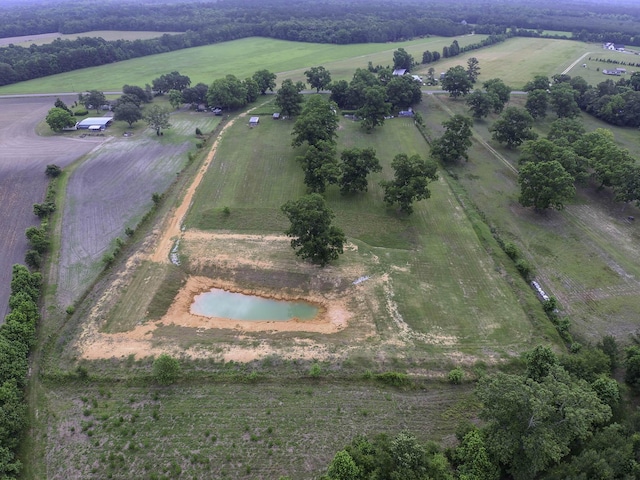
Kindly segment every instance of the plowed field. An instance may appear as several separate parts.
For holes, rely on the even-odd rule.
[[[27,227],[37,224],[37,219],[32,212],[32,205],[42,201],[46,190],[47,178],[44,173],[46,165],[52,163],[64,167],[102,142],[103,137],[83,138],[66,138],[62,136],[40,137],[35,132],[35,128],[53,105],[55,98],[49,97],[34,97],[30,98],[0,98],[0,225],[2,229],[0,236],[0,318],[4,318],[8,309],[8,297],[10,292],[11,266],[16,263],[23,263],[27,245],[24,232]],[[73,98],[63,98],[63,101],[73,102]]]

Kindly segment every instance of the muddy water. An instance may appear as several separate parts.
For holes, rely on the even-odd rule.
[[[212,289],[212,290],[196,296],[190,310],[194,314],[212,317],[217,317],[249,321],[286,321],[296,318],[303,320],[310,320],[318,314],[318,308],[309,303],[274,300],[261,297],[230,292],[220,289]]]

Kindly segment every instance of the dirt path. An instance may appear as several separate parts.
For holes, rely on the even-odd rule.
[[[208,168],[215,156],[217,149],[225,131],[235,123],[239,119],[246,117],[249,113],[255,109],[255,107],[230,120],[221,130],[213,144],[203,164],[186,193],[182,201],[172,213],[170,218],[163,229],[154,251],[150,255],[150,260],[160,263],[169,263],[169,255],[175,241],[181,236],[182,230],[182,222],[190,207],[195,193]]]

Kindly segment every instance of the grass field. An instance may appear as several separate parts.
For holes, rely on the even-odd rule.
[[[578,198],[562,212],[551,211],[539,214],[519,206],[517,199],[519,191],[514,172],[476,141],[467,164],[457,166],[453,170],[459,177],[462,185],[506,241],[514,241],[536,267],[538,278],[547,292],[557,297],[574,324],[573,333],[583,341],[595,342],[603,335],[615,335],[622,339],[638,328],[637,319],[638,304],[636,292],[640,286],[636,279],[640,277],[640,258],[634,247],[640,234],[638,227],[625,219],[629,215],[637,215],[637,208],[614,203],[607,192],[598,192],[593,184],[580,188]],[[435,132],[439,131],[441,122],[450,112],[466,113],[464,102],[431,96],[421,106],[430,128]],[[612,129],[620,144],[634,152],[640,152],[640,144],[635,131],[612,127],[584,115],[586,129],[605,128]],[[519,151],[506,149],[491,140],[488,129],[494,118],[476,122],[474,129],[480,137],[488,140],[490,145],[511,165],[517,166]],[[547,122],[539,122],[536,126],[540,134],[544,134]],[[522,106],[524,98],[514,96],[511,103]]]
[[[143,86],[163,74],[175,70],[190,77],[193,85],[199,82],[209,83],[230,73],[242,79],[252,75],[255,71],[265,68],[273,72],[284,72],[277,81],[287,78],[305,80],[304,72],[309,66],[323,65],[332,72],[334,79],[351,78],[356,67],[366,68],[368,63],[388,65],[393,63],[393,51],[402,46],[419,61],[424,50],[442,50],[443,46],[451,44],[452,39],[436,37],[397,43],[343,45],[300,43],[261,38],[251,38],[140,58],[103,66],[89,68],[6,86],[0,88],[0,95],[53,92],[76,92],[93,89],[104,91],[119,91],[124,84]],[[479,41],[484,36],[466,36],[458,39],[461,46]]]
[[[431,66],[435,69],[436,76],[454,66],[459,65],[466,67],[468,58],[473,57],[479,59],[480,73],[478,83],[494,78],[499,78],[515,90],[521,90],[525,84],[536,75],[544,75],[550,77],[554,74],[561,73],[574,61],[585,53],[601,49],[601,45],[587,44],[581,42],[539,38],[528,38],[516,37],[488,48],[472,51],[447,59],[442,59],[433,65],[423,65],[416,71],[420,74],[425,74]]]
[[[179,32],[136,31],[125,31],[106,30],[102,31],[91,31],[78,34],[67,34],[53,33],[25,36],[0,38],[0,47],[12,44],[19,46],[28,47],[33,44],[40,45],[51,43],[56,39],[67,40],[74,40],[80,37],[102,38],[107,41],[124,40],[134,41],[135,40],[143,40],[160,37],[165,34],[173,35]]]
[[[637,328],[640,259],[636,248],[640,233],[636,225],[624,221],[633,209],[622,210],[602,193],[587,186],[565,211],[540,215],[518,206],[516,176],[518,150],[507,150],[491,141],[488,128],[494,118],[477,123],[469,162],[439,172],[440,179],[431,185],[432,197],[418,204],[409,218],[384,205],[378,181],[391,177],[390,160],[399,152],[429,155],[428,145],[409,119],[393,119],[371,134],[363,133],[358,124],[341,118],[338,149],[364,145],[374,147],[385,170],[371,177],[368,193],[343,199],[333,186],[325,195],[350,243],[336,263],[322,270],[298,260],[280,233],[288,226],[279,205],[306,192],[296,158],[303,150],[290,147],[292,121],[271,121],[271,105],[256,110],[264,117],[255,129],[240,119],[226,131],[184,223],[179,251],[182,265],[160,264],[134,254],[102,279],[70,318],[51,307],[42,328],[47,342],[29,394],[32,414],[24,455],[27,478],[266,478],[318,478],[336,451],[358,434],[412,430],[422,439],[451,441],[451,433],[461,419],[474,419],[478,406],[468,385],[450,386],[441,381],[450,367],[462,365],[471,380],[501,359],[518,363],[519,354],[539,343],[561,346],[534,293],[500,249],[493,235],[515,242],[535,268],[539,280],[569,314],[577,340],[596,341],[606,332],[624,338]],[[342,294],[342,307],[352,314],[346,327],[331,333],[210,328],[166,322],[134,339],[133,350],[107,358],[79,361],[78,338],[94,320],[97,334],[115,339],[162,318],[188,275],[221,277],[237,285],[284,293],[317,291],[331,299]],[[299,78],[306,67],[322,63],[346,79],[360,63],[390,64],[393,50],[402,44],[342,47],[301,45],[249,39],[230,43],[221,61],[203,61],[184,50],[185,63],[171,67],[189,75],[203,64],[207,73],[237,65],[241,79],[261,67]],[[591,47],[577,42],[514,38],[493,48],[469,52],[481,60],[482,79],[501,77],[515,89],[536,74],[558,74]],[[440,135],[442,122],[455,112],[467,113],[464,102],[426,94],[419,108],[431,136]],[[174,387],[154,387],[149,376],[152,356],[165,350],[183,359],[184,378]],[[413,389],[392,389],[367,378],[380,371],[408,372],[416,382]],[[169,150],[194,129],[186,113],[174,115],[174,129],[160,141]],[[416,58],[453,40],[431,38],[403,44]],[[142,84],[167,70],[161,64],[140,62],[135,73]],[[613,129],[620,143],[640,153],[636,131]],[[251,63],[236,58],[241,45],[257,49]],[[184,191],[171,189],[161,209],[168,211]],[[253,361],[228,361],[249,351],[258,352]],[[323,369],[320,378],[310,378],[310,366],[317,363]],[[199,168],[196,161],[178,180],[183,182]],[[104,82],[135,83],[110,74]],[[589,130],[603,125],[595,120],[584,118]],[[466,64],[466,55],[451,60],[451,64]],[[535,129],[543,134],[548,124],[539,121]],[[524,97],[512,96],[512,104],[523,105]],[[272,48],[271,63],[259,64]],[[136,239],[143,253],[148,239]],[[273,54],[275,45],[292,47]],[[370,278],[356,286],[353,280],[365,276]],[[44,79],[38,88],[53,88]]]

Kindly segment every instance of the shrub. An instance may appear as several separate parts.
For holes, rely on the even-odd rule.
[[[62,172],[62,169],[58,166],[54,164],[49,164],[48,166],[47,164],[45,171],[45,175],[52,178],[58,177]]]
[[[314,363],[311,367],[309,371],[309,375],[315,378],[319,377],[322,373],[322,369],[320,365],[318,363]]]
[[[73,314],[75,311],[75,306],[71,305],[69,305],[66,309],[66,313],[69,315],[73,315]]]
[[[201,129],[197,127],[195,130],[195,134],[198,136],[202,136],[203,135]]]
[[[406,374],[397,372],[385,372],[374,375],[376,379],[386,384],[397,387],[410,386],[411,382],[409,378]]]
[[[226,217],[227,217],[231,214],[230,209],[228,206],[225,206],[222,211],[223,215]]]
[[[163,354],[153,361],[152,370],[153,376],[158,383],[164,385],[168,385],[175,382],[178,378],[180,374],[180,365],[178,360],[166,354]]]
[[[39,252],[35,250],[29,250],[25,255],[25,261],[26,265],[33,269],[37,269],[41,267],[42,258]]]
[[[518,258],[519,254],[518,247],[517,249],[516,245],[511,242],[506,242],[504,245],[504,251],[511,259],[515,261]]]
[[[89,114],[88,110],[84,109],[77,109],[79,110],[75,110],[74,113],[75,116],[84,116]]]
[[[462,383],[464,377],[464,373],[462,369],[458,367],[456,367],[449,372],[447,377],[449,382],[457,385]]]
[[[519,259],[516,263],[515,265],[517,269],[524,279],[528,281],[532,278],[533,272],[533,270],[529,262],[524,259]]]

